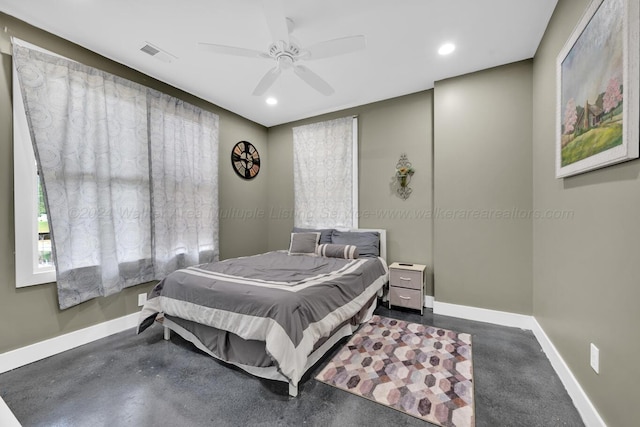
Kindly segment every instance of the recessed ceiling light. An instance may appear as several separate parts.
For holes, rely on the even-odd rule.
[[[266,99],[266,103],[269,105],[275,105],[279,102],[278,101],[277,99],[273,97],[270,97]]]
[[[441,55],[447,55],[451,53],[455,50],[455,45],[452,43],[445,43],[439,48],[438,53]]]

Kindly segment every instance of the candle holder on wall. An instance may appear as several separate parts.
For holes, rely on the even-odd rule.
[[[399,160],[396,166],[396,177],[398,185],[397,192],[400,198],[405,200],[409,197],[413,190],[408,186],[415,171],[408,159],[405,153],[402,153]]]

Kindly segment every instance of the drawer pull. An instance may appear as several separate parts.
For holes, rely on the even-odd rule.
[[[411,281],[412,279],[410,278],[400,277],[400,280],[407,281]]]
[[[408,297],[400,295],[399,294],[399,298],[406,300],[410,300],[411,298],[412,297]]]

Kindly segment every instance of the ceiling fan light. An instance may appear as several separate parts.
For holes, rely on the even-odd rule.
[[[452,43],[445,43],[438,49],[438,53],[441,55],[447,55],[451,53],[455,50],[455,45]]]
[[[268,97],[265,102],[269,105],[275,105],[279,102],[278,101],[276,98],[272,97]]]

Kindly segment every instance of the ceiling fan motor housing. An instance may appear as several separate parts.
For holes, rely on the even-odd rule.
[[[299,58],[301,50],[298,46],[292,43],[287,44],[286,42],[281,40],[277,43],[271,44],[269,48],[269,56],[275,59],[279,65],[283,68],[290,68],[297,59]]]

